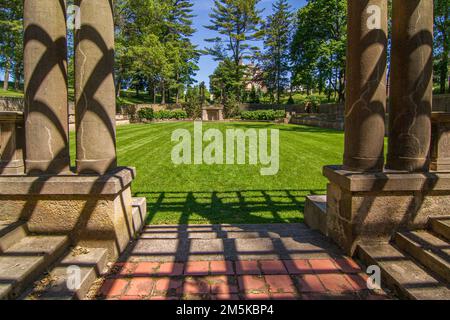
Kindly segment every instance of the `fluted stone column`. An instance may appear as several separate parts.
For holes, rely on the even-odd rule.
[[[393,9],[392,60],[391,66],[390,123],[389,147],[387,169],[411,171],[428,171],[431,131],[432,92],[433,52],[433,0],[393,0]]]
[[[111,0],[79,0],[75,3],[80,6],[81,29],[76,31],[75,40],[75,75],[76,101],[77,171],[81,173],[93,173],[102,174],[116,167],[115,128],[115,86],[113,77],[114,65],[114,38],[113,5]]]
[[[45,0],[24,0],[24,64],[25,86],[25,119],[26,153],[25,165],[27,173],[32,174],[38,173],[57,174],[68,172],[70,167],[68,136],[68,105],[67,80],[66,14],[65,1]]]
[[[384,163],[384,146],[385,124],[386,94],[387,20],[387,0],[359,0],[357,1],[348,1],[348,29],[346,103],[345,114],[345,139],[344,168],[353,171],[382,171]]]

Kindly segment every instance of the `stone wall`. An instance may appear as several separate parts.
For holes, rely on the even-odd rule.
[[[340,130],[344,130],[344,117],[345,103],[338,103],[336,104],[325,104],[318,107],[316,113],[305,113],[301,110],[287,111],[292,113],[290,122],[294,124],[314,126]],[[433,112],[446,112],[450,113],[450,95],[435,95],[433,98]],[[388,116],[386,116],[386,135],[388,131]]]

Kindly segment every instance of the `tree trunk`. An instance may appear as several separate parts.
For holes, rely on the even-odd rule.
[[[9,80],[10,66],[10,62],[11,61],[7,60],[5,65],[4,78],[3,88],[4,90],[8,90],[9,88]]]
[[[161,86],[162,102],[160,103],[165,104],[166,104],[166,92],[165,85],[164,81],[162,81]]]
[[[117,80],[116,89],[116,97],[119,98],[120,98],[121,94],[121,83],[122,81],[120,75],[117,79],[119,80]]]
[[[16,62],[14,69],[14,87],[16,91],[20,90],[20,86],[21,72],[21,64]]]

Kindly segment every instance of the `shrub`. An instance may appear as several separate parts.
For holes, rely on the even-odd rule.
[[[154,112],[152,108],[142,108],[137,112],[138,114],[139,119],[143,119],[150,120],[154,119]]]
[[[285,118],[285,111],[283,110],[260,110],[256,111],[245,111],[241,112],[241,119],[244,120],[259,120],[272,121]]]
[[[161,110],[154,113],[154,115],[155,119],[161,120],[170,119],[178,119],[176,120],[182,119],[186,119],[187,117],[187,113],[183,110],[172,110],[174,111],[168,110]]]

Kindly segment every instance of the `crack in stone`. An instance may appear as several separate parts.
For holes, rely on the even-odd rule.
[[[51,157],[51,159],[54,159],[54,154],[52,146],[52,138],[51,131],[46,125],[45,128],[47,132],[48,136],[48,140],[47,141],[49,150]]]

